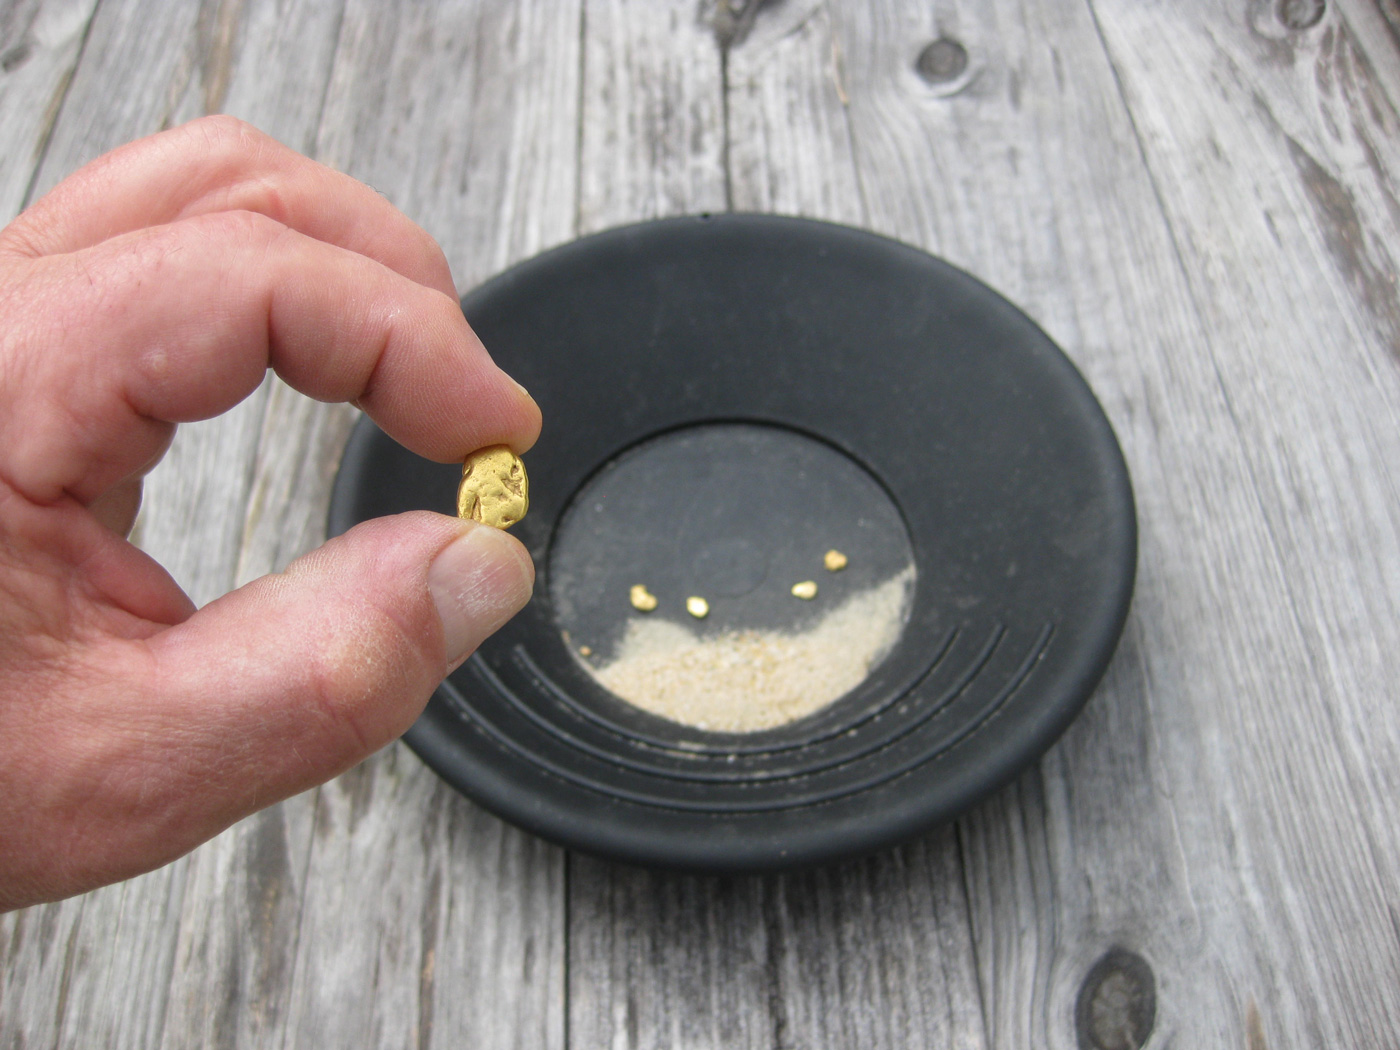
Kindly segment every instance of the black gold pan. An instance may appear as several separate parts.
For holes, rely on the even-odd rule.
[[[546,429],[529,456],[531,508],[513,528],[539,568],[535,600],[441,686],[405,741],[453,786],[506,819],[563,845],[625,862],[711,872],[752,872],[829,862],[889,846],[947,820],[1004,784],[1047,749],[1082,707],[1105,670],[1125,620],[1134,581],[1136,532],[1129,477],[1108,420],[1072,363],[1027,316],[974,278],[914,248],[850,228],[773,216],[734,215],[667,220],[607,231],[528,260],[466,296],[462,308],[491,353],[541,404]],[[888,656],[852,691],[815,714],[773,729],[739,734],[689,729],[623,702],[601,686],[578,653],[612,645],[634,610],[627,595],[638,581],[664,599],[701,573],[746,600],[713,599],[705,630],[731,606],[777,623],[821,603],[793,600],[788,585],[812,576],[828,548],[860,555],[821,587],[859,587],[912,563],[916,576],[905,628]],[[462,466],[433,464],[407,453],[363,420],[348,445],[330,510],[333,533],[371,517],[420,507],[451,513]]]

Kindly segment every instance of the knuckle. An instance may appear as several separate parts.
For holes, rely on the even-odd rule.
[[[199,155],[201,167],[206,177],[217,176],[215,181],[226,187],[244,181],[252,173],[274,170],[285,165],[285,158],[291,151],[255,126],[239,118],[220,114],[198,118],[172,132],[181,137],[181,144]]]
[[[224,114],[214,114],[197,118],[184,125],[182,131],[201,140],[211,152],[219,153],[230,152],[241,153],[261,147],[271,139],[251,124],[240,118]]]
[[[413,223],[415,248],[424,273],[432,279],[441,281],[443,289],[450,291],[449,298],[454,309],[461,311],[457,299],[457,291],[453,284],[451,267],[445,252],[439,242],[426,230]]]
[[[0,232],[0,254],[17,257],[28,260],[37,259],[46,254],[42,231],[34,226],[33,216],[27,211],[17,217]]]
[[[252,211],[264,215],[287,226],[291,222],[292,210],[286,191],[277,178],[266,174],[262,174],[253,177],[234,189],[240,210]]]
[[[236,209],[201,215],[185,221],[191,224],[192,232],[199,237],[210,237],[222,242],[256,248],[266,248],[287,234],[289,228],[274,218],[260,212],[248,209]]]
[[[448,295],[435,289],[417,286],[410,290],[416,295],[418,302],[414,304],[435,327],[440,326],[443,331],[455,334],[466,323],[459,303]]]

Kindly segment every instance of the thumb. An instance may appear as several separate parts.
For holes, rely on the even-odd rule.
[[[199,825],[199,841],[249,812],[333,777],[399,736],[415,719],[440,680],[529,600],[535,577],[531,560],[519,541],[491,527],[422,511],[365,522],[293,563],[285,572],[261,578],[207,605],[182,624],[149,640],[159,671],[159,719],[182,728],[176,739],[204,762],[199,793],[206,812],[186,815]]]

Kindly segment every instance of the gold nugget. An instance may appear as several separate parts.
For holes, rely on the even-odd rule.
[[[823,561],[826,569],[833,572],[843,569],[847,566],[848,562],[847,556],[838,550],[832,549],[825,554]]]
[[[792,586],[791,592],[794,596],[804,600],[810,600],[816,597],[818,589],[817,584],[811,580],[796,583]]]
[[[458,496],[458,518],[471,520],[502,529],[508,528],[523,518],[528,510],[528,479],[523,462],[506,445],[483,448],[471,454],[465,461]]]
[[[690,615],[698,619],[703,619],[708,615],[709,609],[708,603],[703,597],[693,596],[686,599],[686,608]]]
[[[641,584],[631,586],[630,593],[630,601],[633,607],[642,612],[651,612],[658,606],[658,599]]]

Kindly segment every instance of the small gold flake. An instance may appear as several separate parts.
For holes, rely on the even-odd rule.
[[[528,480],[523,462],[507,446],[499,445],[479,450],[468,456],[464,464],[458,495],[458,518],[471,520],[502,529],[508,528],[524,517],[528,509]]]
[[[636,584],[630,588],[630,601],[633,607],[642,612],[650,612],[657,608],[658,599],[648,591],[644,584]]]
[[[831,549],[824,556],[823,561],[826,569],[830,571],[835,572],[845,568],[848,563],[848,559],[846,555],[836,549]]]
[[[703,619],[709,614],[709,607],[708,603],[703,597],[693,596],[686,599],[686,608],[690,615],[698,619]]]
[[[817,584],[812,579],[795,584],[791,589],[791,593],[796,597],[806,600],[810,600],[816,597],[818,589]]]
[[[586,657],[591,656],[593,651],[590,646],[584,645],[579,647],[578,651],[581,656]]]

